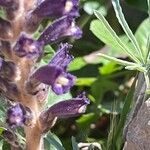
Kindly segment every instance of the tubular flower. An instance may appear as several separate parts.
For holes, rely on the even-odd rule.
[[[6,121],[8,125],[12,128],[25,125],[31,118],[31,112],[29,108],[27,107],[25,107],[21,104],[17,104],[17,105],[10,107],[7,112],[7,117]]]
[[[25,29],[26,27],[27,31],[32,32],[37,28],[39,24],[42,20],[42,19],[47,18],[56,18],[60,17],[65,16],[65,15],[74,17],[74,18],[79,16],[79,8],[78,6],[79,0],[54,0],[56,1],[50,0],[42,0],[37,2],[37,7],[33,10],[28,12],[25,18]]]
[[[43,132],[45,132],[49,130],[55,123],[57,118],[66,118],[78,116],[84,113],[85,113],[86,109],[87,106],[90,102],[86,96],[85,97],[85,93],[82,94],[77,97],[72,99],[59,102],[55,104],[46,110],[42,112],[40,116],[40,120],[42,124],[43,128]],[[53,125],[52,123],[53,121]]]
[[[55,104],[49,108],[46,112],[50,114],[55,117],[61,118],[65,118],[77,116],[83,113],[85,113],[86,107],[90,102],[89,101],[87,97],[83,94],[84,95],[79,95],[79,96],[70,100],[62,101],[58,103]]]
[[[71,48],[71,45],[67,44],[60,44],[58,52],[56,54],[49,63],[49,64],[42,67],[35,71],[35,72],[32,76],[32,78],[37,80],[45,84],[50,85],[52,86],[52,90],[57,94],[62,94],[68,92],[68,91],[74,84],[75,80],[75,76],[74,76],[70,74],[66,71],[68,65],[71,61],[74,58],[68,53],[68,49]]]
[[[13,49],[15,53],[18,57],[23,57],[30,58],[35,59],[33,58],[38,59],[40,56],[41,58],[41,56],[43,52],[43,48],[44,44],[43,46],[44,43],[34,40],[25,36],[26,35],[21,35],[19,39]]]
[[[79,27],[75,25],[75,22],[73,17],[67,16],[63,16],[65,17],[62,17],[54,22],[46,29],[45,30],[41,35],[38,40],[39,41],[45,42],[43,43],[45,44],[57,42],[63,39],[64,38],[68,37],[72,37],[77,39],[81,38],[82,34],[82,32]]]
[[[33,15],[36,15],[41,18],[50,17],[50,18],[53,17],[51,18],[58,17],[62,17],[64,15],[68,15],[68,14],[72,16],[79,16],[78,9],[78,0],[54,0],[56,1],[50,0],[44,0],[39,3],[38,4],[38,5],[32,12]]]

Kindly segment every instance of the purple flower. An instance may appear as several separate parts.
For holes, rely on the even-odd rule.
[[[89,100],[85,95],[85,93],[82,94],[77,97],[72,99],[59,102],[55,104],[46,110],[41,113],[40,117],[40,121],[43,128],[43,132],[47,132],[55,123],[57,118],[65,118],[78,116],[84,113],[85,113],[87,105],[91,102]]]
[[[65,15],[66,15],[70,14],[69,15],[74,17],[79,16],[78,1],[80,0],[54,0],[56,1],[50,0],[43,0],[40,2],[38,2],[38,4],[36,8],[31,12],[31,15],[38,16],[40,18],[51,17],[49,18],[61,17]]]
[[[79,27],[75,25],[75,22],[73,17],[67,16],[63,16],[65,17],[62,17],[54,22],[46,29],[44,31],[39,38],[38,41],[42,41],[45,43],[43,44],[53,43],[59,41],[64,38],[69,37],[73,37],[77,39],[81,38],[82,34],[82,32]]]
[[[8,125],[12,128],[25,125],[28,121],[29,120],[31,119],[31,112],[29,108],[27,107],[25,107],[21,104],[17,104],[17,105],[10,107],[7,112],[7,117],[6,121]]]
[[[68,49],[71,48],[71,45],[67,44],[60,44],[59,50],[49,63],[49,64],[39,68],[39,69],[35,71],[35,72],[32,76],[32,78],[37,80],[45,84],[50,85],[52,86],[52,90],[57,94],[62,94],[68,92],[69,89],[73,86],[75,81],[75,77],[67,72],[66,70],[68,65],[71,61],[74,58],[70,55],[69,54]]]
[[[41,58],[41,56],[43,52],[43,45],[44,47],[43,43],[44,44],[43,42],[39,42],[30,38],[26,37],[25,35],[21,35],[19,39],[13,49],[15,53],[18,57],[25,57],[31,59],[29,58],[34,59],[38,59],[40,56]]]
[[[86,106],[90,103],[88,99],[89,98],[85,98],[87,97],[83,94],[84,95],[81,95],[77,97],[70,100],[62,101],[58,103],[57,103],[49,108],[47,111],[47,113],[51,114],[53,116],[60,118],[65,118],[77,116],[83,113],[85,113],[86,109]]]

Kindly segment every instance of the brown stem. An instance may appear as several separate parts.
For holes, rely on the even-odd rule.
[[[44,150],[43,141],[43,137],[39,128],[37,127],[39,126],[34,126],[36,127],[31,128],[33,127],[27,127],[25,128],[26,138],[26,150]]]

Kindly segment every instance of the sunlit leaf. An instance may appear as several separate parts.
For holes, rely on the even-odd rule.
[[[146,57],[145,59],[141,50],[137,41],[136,40],[135,36],[133,34],[126,21],[124,15],[122,11],[122,8],[121,8],[119,0],[112,0],[112,2],[116,15],[117,18],[124,31],[130,40],[133,45],[136,52],[137,52],[140,59],[141,63],[145,63],[146,59]]]
[[[95,35],[96,36],[106,44],[111,47],[115,49],[119,49],[120,51],[124,52],[132,59],[136,62],[140,62],[139,61],[133,48],[132,50],[127,47],[126,44],[124,44],[122,40],[121,41],[119,37],[118,37],[114,31],[108,23],[106,19],[98,12],[95,12],[95,13],[99,20],[96,20],[92,21],[90,28],[90,29]]]
[[[149,20],[150,22],[149,18],[147,19],[145,19],[140,25],[137,30],[135,34],[135,36],[139,44],[139,45],[143,52],[145,56],[147,55],[148,51],[147,46],[147,42],[148,38],[150,35],[150,24]]]

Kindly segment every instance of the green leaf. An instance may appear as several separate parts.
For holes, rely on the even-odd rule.
[[[133,92],[134,94],[136,80],[135,79],[131,87],[131,88],[128,93],[125,99],[124,105],[121,113],[120,119],[117,126],[117,129],[114,136],[114,140],[119,140],[122,136],[123,129],[127,116],[127,115],[129,112],[130,108],[133,98]],[[120,147],[122,146],[122,141],[121,139],[121,143],[117,143],[116,141],[117,146]]]
[[[3,140],[0,140],[0,150],[2,150],[3,144]]]
[[[90,15],[93,15],[95,9],[96,10],[100,12],[105,16],[106,16],[107,12],[106,7],[105,7],[98,2],[96,1],[87,1],[84,5],[83,7],[84,11]]]
[[[55,52],[51,46],[50,45],[46,45],[44,48],[45,56],[42,58],[45,63],[48,63],[54,55],[55,53]]]
[[[4,139],[3,143],[2,150],[11,150],[10,144],[8,144]]]
[[[79,150],[78,145],[76,141],[75,137],[72,136],[71,140],[72,142],[72,146],[73,150]]]
[[[6,18],[6,15],[5,11],[1,6],[0,8],[0,18]]]
[[[103,75],[107,75],[112,73],[116,71],[118,71],[122,69],[122,66],[119,65],[114,62],[111,62],[101,67],[100,68],[100,73]]]
[[[85,61],[82,57],[79,57],[75,58],[69,65],[68,71],[69,69],[69,71],[73,71],[78,70],[85,66],[86,66],[87,63]]]
[[[145,57],[146,57],[148,53],[147,44],[148,39],[150,35],[150,24],[149,20],[150,22],[149,18],[148,18],[144,20],[140,25],[137,30],[135,34],[135,36],[139,44],[139,45],[143,52]]]
[[[137,52],[139,57],[141,61],[141,63],[145,63],[146,59],[147,58],[144,58],[143,54],[139,46],[137,41],[136,40],[136,39],[128,25],[125,19],[124,15],[122,11],[122,9],[120,5],[119,0],[112,0],[112,3],[117,17],[119,22],[126,34],[130,40],[134,47],[136,52]]]
[[[95,114],[93,113],[88,113],[90,114],[85,114],[80,117],[80,118],[76,120],[77,124],[81,127],[82,126],[83,127],[84,125],[84,127],[91,124],[91,122],[95,120]]]
[[[133,48],[133,50],[128,48],[123,42],[116,34],[115,32],[108,23],[106,19],[98,12],[96,10],[95,14],[99,20],[96,20],[92,21],[91,26],[90,24],[90,29],[94,34],[96,36],[106,44],[111,47],[115,49],[117,49],[121,51],[126,53],[130,58],[136,62],[140,62],[135,54],[136,54],[134,50]]]
[[[51,89],[50,92],[48,94],[48,104],[45,105],[49,107],[53,105],[54,105],[54,104],[64,100],[68,100],[72,98],[72,96],[69,92],[65,94],[60,95],[56,95]]]
[[[117,62],[115,63],[125,66],[137,65],[135,63],[123,60],[110,56],[100,53],[98,54],[97,55],[102,57],[110,61]]]
[[[77,86],[91,86],[91,84],[97,79],[93,77],[86,77],[84,78],[77,78],[76,83]]]
[[[50,148],[49,146],[49,150],[65,150],[63,146],[62,145],[62,144],[58,137],[54,134],[50,132],[49,132],[45,138],[44,137],[45,143],[45,144],[49,144]],[[45,146],[48,147],[48,146],[49,145]]]
[[[134,63],[119,59],[118,59],[114,57],[109,56],[101,53],[97,54],[97,55],[101,56],[106,59],[110,61],[116,62],[118,64],[125,66],[125,69],[132,70],[137,70],[142,72],[146,72],[146,71],[145,67],[144,67],[139,64]]]
[[[2,135],[3,131],[7,129],[3,127],[0,127],[0,135]]]
[[[102,100],[103,96],[105,93],[105,92],[109,91],[113,91],[117,89],[118,89],[118,85],[117,83],[110,80],[106,79],[102,77],[100,77],[92,84],[91,88],[92,94],[96,100],[96,104],[100,104],[100,103]]]

